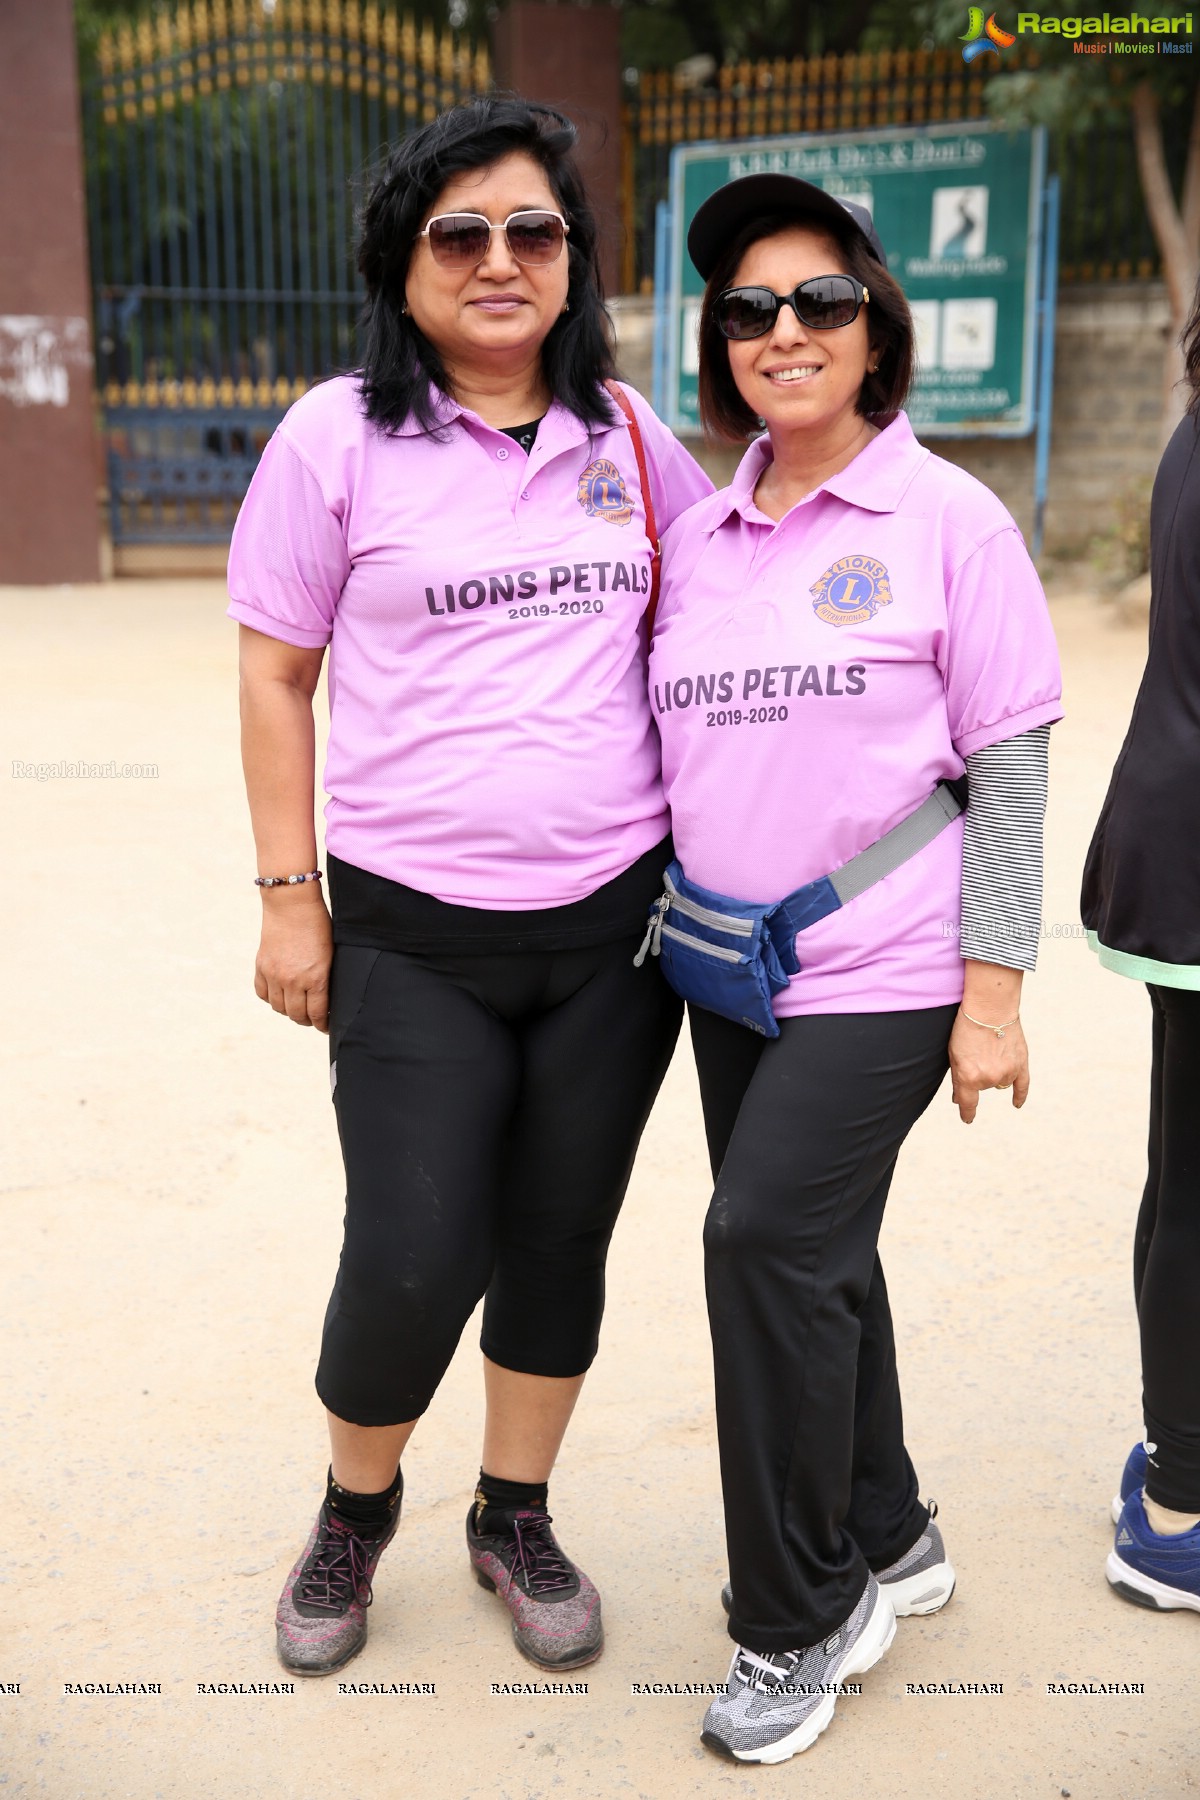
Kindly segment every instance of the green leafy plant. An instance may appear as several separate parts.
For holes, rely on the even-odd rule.
[[[1150,500],[1152,480],[1149,476],[1129,481],[1116,492],[1111,509],[1111,523],[1107,530],[1092,539],[1090,559],[1103,585],[1110,589],[1119,589],[1144,574],[1150,567]]]

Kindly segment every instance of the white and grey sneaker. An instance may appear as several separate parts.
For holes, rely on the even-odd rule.
[[[887,1568],[877,1573],[876,1578],[890,1599],[897,1617],[929,1614],[940,1610],[951,1599],[956,1583],[955,1571],[947,1556],[939,1527],[934,1522],[936,1507],[931,1505],[930,1518],[922,1535],[906,1553]]]
[[[937,1511],[936,1502],[930,1502],[930,1518],[922,1535],[907,1552],[874,1577],[890,1598],[896,1617],[930,1614],[939,1610],[951,1599],[956,1583],[955,1571],[947,1556],[940,1530],[934,1522]],[[732,1590],[728,1581],[722,1589],[721,1602],[726,1614],[732,1610]]]
[[[818,1645],[791,1651],[760,1654],[739,1646],[733,1656],[725,1693],[716,1697],[707,1710],[701,1736],[705,1746],[741,1762],[778,1763],[808,1748],[831,1722],[837,1698],[849,1678],[871,1669],[892,1643],[896,1626],[892,1603],[875,1578],[870,1576],[862,1597],[849,1618]]]

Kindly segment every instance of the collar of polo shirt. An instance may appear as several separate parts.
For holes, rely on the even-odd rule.
[[[916,440],[906,414],[901,412],[866,445],[846,468],[823,481],[813,493],[827,492],[867,511],[886,514],[897,510],[911,481],[931,453]],[[711,509],[704,523],[715,528],[734,512],[756,511],[753,491],[771,459],[769,436],[765,434],[750,444],[729,486],[700,505]]]
[[[499,427],[488,426],[479,416],[463,406],[451,396],[431,384],[430,389],[430,401],[436,429],[462,419],[483,425],[486,429],[499,432]],[[553,420],[560,448],[565,448],[571,443],[585,441],[595,432],[553,397],[545,415]],[[427,436],[426,429],[410,414],[394,431],[394,436]],[[519,419],[516,423],[527,422]]]

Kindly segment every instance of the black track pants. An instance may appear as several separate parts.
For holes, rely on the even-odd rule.
[[[326,1319],[316,1386],[321,1399],[339,1418],[370,1427],[409,1421],[426,1410],[476,1303],[487,1291],[481,1348],[506,1369],[567,1378],[585,1372],[594,1357],[603,1307],[605,1256],[640,1137],[675,1044],[682,1008],[656,971],[631,966],[637,939],[584,949],[480,955],[412,954],[338,946],[333,964],[330,1033],[336,1108],[347,1182],[344,1248]]]
[[[1200,1512],[1200,1079],[1200,993],[1163,986],[1149,986],[1153,1020],[1148,1176],[1137,1223],[1134,1250],[1134,1282],[1141,1342],[1144,1411],[1147,1439],[1155,1446],[1146,1482],[1146,1494],[1159,1505],[1182,1512]]]
[[[906,1450],[888,1297],[876,1247],[898,1149],[944,1078],[954,1005],[924,1011],[787,1018],[777,1040],[766,1041],[712,1013],[690,1010],[715,1190],[705,1225],[706,1279],[713,1342],[718,1432],[733,1597],[730,1636],[761,1653],[817,1643],[845,1620],[860,1598],[869,1570],[885,1568],[917,1540],[928,1518]]]

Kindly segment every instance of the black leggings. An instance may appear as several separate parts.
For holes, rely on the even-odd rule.
[[[690,1011],[715,1190],[705,1226],[706,1279],[715,1368],[717,1421],[733,1601],[729,1634],[759,1653],[818,1643],[849,1617],[872,1570],[884,1569],[917,1541],[928,1519],[905,1446],[892,1324],[877,1241],[898,1151],[944,1077],[954,1005],[916,1011],[789,1018],[770,1042],[709,1012]]]
[[[486,1356],[508,1369],[541,1376],[576,1377],[595,1356],[603,1304],[605,1257],[640,1137],[674,1047],[682,1008],[655,969],[632,967],[637,938],[597,947],[524,953],[410,954],[343,946],[334,950],[330,1040],[335,1103],[347,1180],[344,1248],[326,1318],[316,1388],[336,1416],[364,1427],[403,1423],[426,1411],[470,1315],[486,1290],[481,1346]]]
[[[1148,1176],[1137,1223],[1134,1248],[1134,1284],[1141,1342],[1144,1414],[1148,1441],[1153,1445],[1145,1492],[1159,1505],[1182,1512],[1200,1512],[1200,992],[1149,985],[1153,1017]]]

